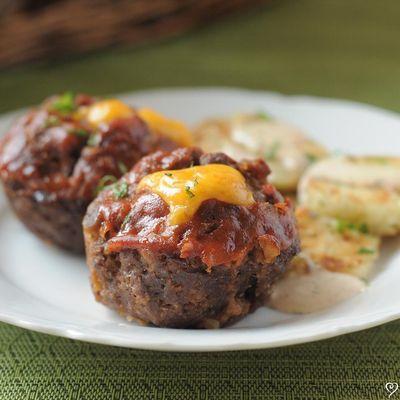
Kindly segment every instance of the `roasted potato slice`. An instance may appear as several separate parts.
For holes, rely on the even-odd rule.
[[[296,211],[296,215],[301,242],[302,254],[296,260],[292,262],[292,267],[298,271],[304,269],[304,259],[310,260],[318,266],[330,271],[350,274],[363,279],[368,278],[371,274],[374,263],[379,255],[380,238],[367,233],[365,224],[358,225],[329,217],[321,216],[314,212],[300,206]]]
[[[400,158],[388,157],[376,157],[366,156],[362,157],[348,156],[342,156],[321,160],[308,169],[300,181],[299,186],[299,203],[320,214],[342,219],[357,224],[365,224],[368,230],[376,235],[387,236],[398,234],[400,230]]]
[[[269,165],[272,172],[269,181],[279,189],[286,192],[295,191],[299,180],[302,174],[309,165],[328,154],[323,147],[307,137],[304,133],[297,128],[287,123],[273,119],[261,113],[262,114],[242,114],[226,119],[216,119],[205,121],[196,128],[194,134],[196,144],[210,152],[221,151],[236,159],[244,159],[263,158]]]

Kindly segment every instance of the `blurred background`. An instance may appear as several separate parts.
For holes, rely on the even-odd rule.
[[[66,90],[83,91],[95,94],[107,94],[156,87],[189,86],[232,86],[353,99],[371,103],[400,111],[400,0],[243,0],[52,0],[0,0],[0,112],[39,102],[48,95]]]

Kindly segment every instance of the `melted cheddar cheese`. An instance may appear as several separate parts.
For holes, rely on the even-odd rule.
[[[138,115],[146,122],[149,127],[154,133],[159,135],[164,136],[180,145],[185,146],[190,146],[193,144],[193,140],[192,135],[188,128],[181,122],[176,120],[169,119],[157,113],[152,110],[147,108],[143,108],[138,110]]]
[[[247,188],[245,179],[241,173],[232,167],[220,164],[210,164],[203,166],[197,166],[180,170],[161,171],[145,176],[138,185],[138,189],[147,188],[161,197],[168,205],[170,209],[169,222],[172,225],[179,225],[186,222],[191,219],[203,202],[210,199],[214,199],[231,204],[243,206],[250,206],[255,202],[251,191]]]
[[[98,126],[105,123],[109,123],[115,119],[128,118],[134,115],[134,110],[129,106],[117,99],[109,99],[105,100],[99,101],[86,108],[81,111],[81,117],[86,119],[90,124],[97,127]]]

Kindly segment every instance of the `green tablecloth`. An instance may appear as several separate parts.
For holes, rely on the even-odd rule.
[[[44,96],[67,89],[80,90],[100,94],[163,86],[221,85],[273,90],[288,93],[302,93],[359,100],[400,111],[400,0],[296,0],[282,0],[275,4],[187,35],[178,39],[136,49],[111,50],[57,63],[21,67],[0,72],[0,112],[40,101]],[[0,399],[190,399],[194,398],[241,399],[271,398],[276,399],[386,399],[385,382],[400,382],[400,321],[370,330],[317,343],[271,350],[208,354],[173,354],[131,350],[88,344],[47,336],[0,324]],[[391,397],[400,397],[400,391]]]

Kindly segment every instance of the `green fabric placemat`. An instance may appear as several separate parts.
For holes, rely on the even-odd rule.
[[[388,397],[385,388],[386,381],[399,381],[400,375],[399,349],[400,339],[400,323],[391,323],[371,330],[306,345],[266,350],[219,353],[164,353],[134,350],[82,343],[35,333],[0,324],[0,399],[16,399],[45,400],[66,399],[73,400],[148,399],[176,399],[180,400],[203,399],[243,400],[248,399],[384,399]]]
[[[232,18],[177,39],[135,49],[112,49],[84,57],[47,64],[30,65],[0,72],[0,112],[35,103],[50,94],[68,89],[102,94],[154,87],[221,85],[353,99],[400,111],[400,0],[282,0],[273,5]],[[286,348],[257,351],[205,354],[174,354],[122,349],[82,343],[31,332],[0,323],[0,399],[49,399],[265,399],[387,399],[386,382],[400,382],[400,321],[377,328],[320,342]],[[400,398],[400,391],[390,398]]]

